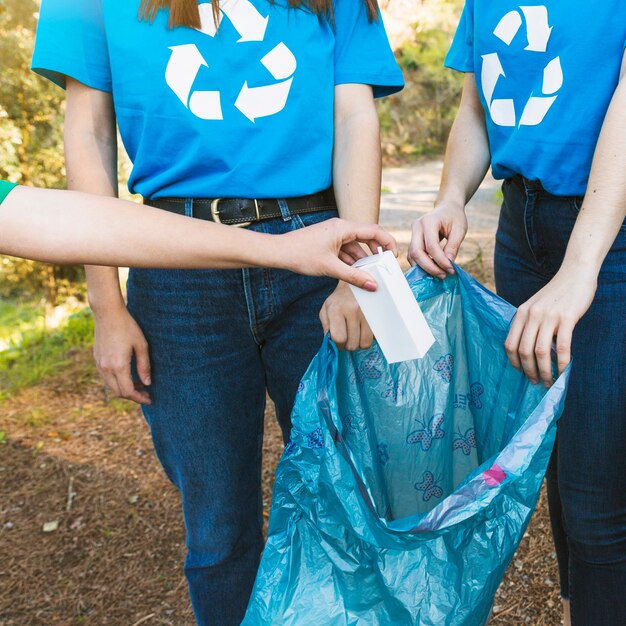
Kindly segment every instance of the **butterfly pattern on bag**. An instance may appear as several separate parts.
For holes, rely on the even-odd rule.
[[[426,451],[430,450],[434,441],[443,439],[445,436],[445,431],[441,428],[445,420],[445,416],[442,412],[431,417],[427,424],[420,421],[421,428],[410,433],[407,438],[407,443],[411,445],[417,444],[421,444],[422,450]]]
[[[423,474],[423,482],[416,482],[414,486],[417,491],[423,492],[423,500],[427,502],[434,498],[443,498],[443,489],[438,484],[440,480],[435,480],[433,473],[429,471],[425,471]]]
[[[484,394],[484,388],[482,384],[476,382],[471,385],[470,388],[469,400],[472,407],[478,409],[482,409],[483,407],[482,401],[480,397]]]
[[[321,428],[318,428],[306,435],[306,443],[308,448],[315,449],[320,449],[324,447],[324,436],[323,432]]]
[[[346,414],[342,419],[342,420],[346,434],[350,434],[352,435],[356,434],[362,430],[364,425],[358,417],[352,414]]]
[[[402,389],[399,382],[390,381],[386,390],[382,394],[382,398],[391,400],[396,405],[398,398],[402,396]]]
[[[453,377],[454,359],[453,354],[446,354],[438,359],[434,365],[433,368],[446,383],[450,383]]]
[[[361,385],[367,379],[373,380],[380,379],[383,374],[384,364],[382,356],[379,352],[372,352],[360,361],[350,379],[352,383],[356,382]]]
[[[379,461],[382,466],[386,466],[390,460],[389,449],[387,444],[383,442],[377,445],[377,452]]]
[[[477,449],[475,432],[474,428],[469,428],[464,435],[459,431],[456,433],[453,445],[453,450],[461,450],[464,455],[469,456],[471,453],[472,449]]]

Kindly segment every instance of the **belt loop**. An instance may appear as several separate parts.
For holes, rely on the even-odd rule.
[[[291,221],[292,217],[293,217],[290,211],[287,201],[284,199],[277,199],[278,203],[281,213],[284,222]]]
[[[189,217],[193,217],[193,207],[194,199],[192,198],[185,198],[185,216]]]

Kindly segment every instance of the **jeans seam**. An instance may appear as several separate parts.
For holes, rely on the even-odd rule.
[[[254,305],[254,299],[252,294],[252,290],[250,282],[250,270],[246,268],[242,270],[242,274],[244,293],[248,314],[249,324],[255,343],[260,346],[262,345],[262,340],[258,332],[258,322],[256,316]]]

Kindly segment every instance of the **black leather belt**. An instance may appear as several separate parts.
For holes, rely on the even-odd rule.
[[[144,203],[156,208],[183,215],[187,214],[186,207],[191,203],[191,217],[241,227],[248,226],[258,221],[281,217],[283,215],[278,199],[213,198],[159,198],[157,199],[145,199]],[[315,194],[285,199],[290,214],[294,215],[312,213],[328,210],[338,209],[336,202],[333,187]]]

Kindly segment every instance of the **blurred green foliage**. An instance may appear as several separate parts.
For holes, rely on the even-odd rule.
[[[406,87],[400,95],[380,101],[379,106],[384,155],[387,163],[396,164],[416,158],[441,156],[460,101],[463,79],[461,74],[444,68],[443,63],[452,39],[460,9],[459,0],[441,0],[428,3],[438,9],[424,10],[424,20],[415,24],[414,37],[403,44],[396,52],[396,57],[405,77]]]
[[[92,345],[94,328],[93,318],[90,310],[85,310],[69,316],[62,326],[53,331],[39,326],[22,332],[12,340],[8,348],[0,352],[0,401],[7,398],[18,389],[36,384],[44,378],[56,373],[71,361],[71,350]]]
[[[39,0],[2,0],[0,7],[0,65],[2,69],[0,95],[0,178],[26,185],[56,188],[64,188],[65,182],[63,139],[64,95],[61,89],[30,71],[30,64],[34,43]],[[55,305],[72,282],[81,281],[83,276],[82,268],[61,268],[8,257],[0,257],[0,297],[7,298],[19,295],[42,294]]]

